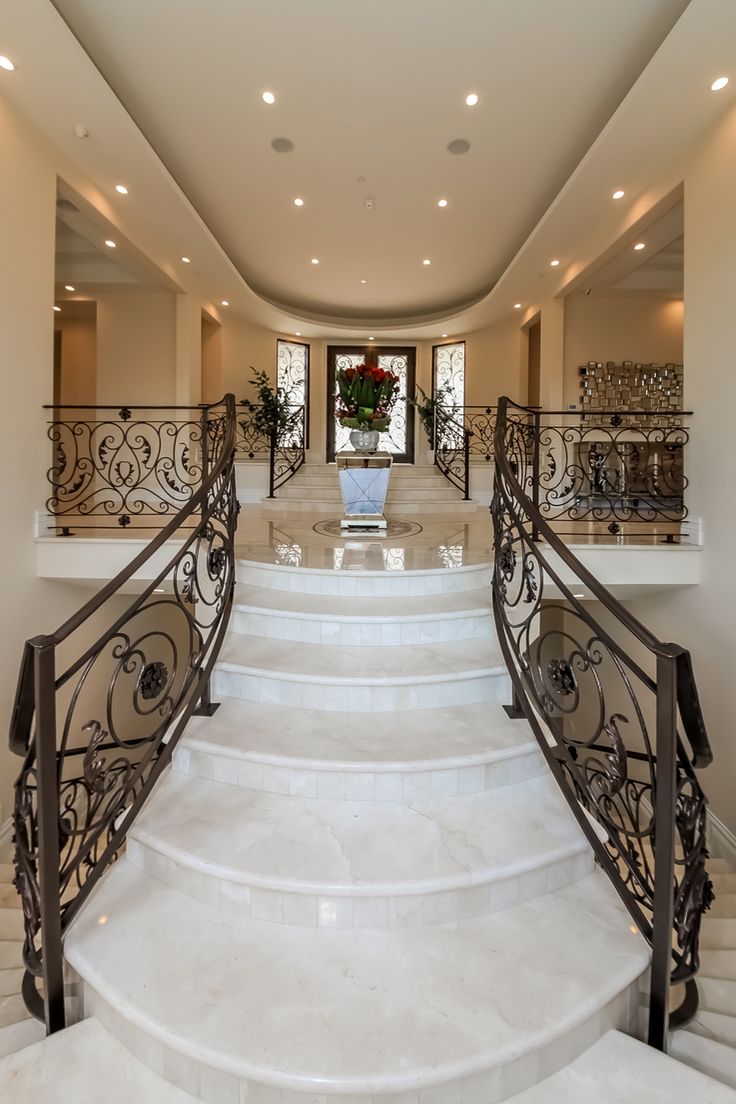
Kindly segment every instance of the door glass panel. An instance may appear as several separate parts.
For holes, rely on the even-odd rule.
[[[388,430],[379,435],[379,450],[391,453],[400,462],[414,463],[414,428],[413,411],[407,410],[406,397],[414,391],[415,348],[398,347],[381,350],[374,347],[330,347],[328,351],[328,409],[327,456],[328,462],[334,461],[335,453],[351,448],[349,441],[350,429],[341,426],[335,416],[336,400],[338,393],[336,377],[339,370],[366,364],[377,366],[396,375],[399,382],[397,399],[391,413],[391,422]]]
[[[302,343],[296,343],[278,339],[277,344],[277,385],[285,394],[289,403],[294,407],[304,406],[306,414],[305,420],[306,430],[305,446],[309,449],[309,345]]]
[[[449,409],[458,408],[462,409],[464,405],[465,342],[437,346],[433,348],[434,360],[433,370],[434,392],[435,396],[444,408]]]
[[[337,394],[336,373],[342,369],[355,368],[365,363],[365,355],[361,353],[339,353],[335,360],[335,395]],[[335,417],[335,440],[334,451],[339,452],[343,450],[349,449],[350,445],[349,441],[350,429],[342,426]]]

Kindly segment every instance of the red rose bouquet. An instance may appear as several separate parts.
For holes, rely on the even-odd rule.
[[[337,370],[338,399],[336,414],[341,423],[345,428],[384,431],[389,427],[391,410],[398,396],[399,381],[397,376],[390,372],[375,366],[368,367],[365,363],[356,367]]]

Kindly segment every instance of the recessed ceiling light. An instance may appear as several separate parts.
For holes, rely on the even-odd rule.
[[[471,93],[466,96],[465,100],[466,106],[475,106],[479,101],[479,95],[475,93]]]
[[[320,262],[318,258],[314,257],[311,260],[311,264],[314,265],[318,265]]]
[[[299,331],[295,331],[295,336],[301,336],[301,332]]]
[[[304,205],[304,199],[300,197],[296,197],[293,201],[294,206],[301,207],[305,206]]]
[[[374,337],[373,336],[369,336],[368,340],[370,341],[368,342],[372,342],[374,341]]]
[[[576,598],[581,599],[585,598],[585,594],[583,593],[573,593],[573,597]]]
[[[360,282],[361,284],[365,285],[367,282],[367,280],[365,279],[361,279]]]
[[[710,87],[712,91],[720,91],[728,85],[729,81],[729,77],[722,76],[713,81]]]
[[[125,185],[121,184],[117,184],[115,187],[116,192],[122,195],[128,195],[128,189]]]
[[[559,266],[560,262],[559,259],[555,259],[550,260],[550,265],[551,267],[555,267]]]
[[[521,309],[522,305],[522,304],[517,302],[517,303],[514,304],[514,309],[517,310]]]
[[[191,259],[187,256],[181,256],[181,261],[186,264],[187,264],[191,263]]]
[[[644,242],[639,242],[634,245],[634,250],[636,251],[640,251],[644,249],[646,247]]]
[[[448,205],[448,201],[446,198],[442,198],[438,200],[438,207],[443,208],[447,207]]]
[[[618,189],[612,193],[612,198],[615,200],[619,200],[623,198],[625,194],[624,190]]]
[[[110,239],[106,239],[104,243],[108,248],[116,248],[116,242]]]
[[[274,104],[276,100],[275,94],[271,91],[267,90],[261,93],[261,97],[263,102],[270,105]]]
[[[448,336],[448,334],[446,333],[442,333],[441,336],[443,338],[447,338]]]
[[[14,70],[15,66],[9,58],[3,55],[0,55],[0,68],[10,72]]]
[[[72,285],[68,284],[66,285],[65,286],[65,290],[69,292],[76,292],[76,288]]]
[[[422,263],[424,266],[428,266],[431,264],[431,260],[428,258],[424,258],[426,259],[423,259]]]
[[[222,301],[221,299],[221,304],[223,307],[227,307],[230,305],[228,300],[224,299]]]
[[[52,309],[56,312],[60,312],[61,310],[61,309],[58,305],[54,305]]]

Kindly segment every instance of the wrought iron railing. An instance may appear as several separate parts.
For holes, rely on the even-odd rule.
[[[188,720],[195,712],[210,715],[216,707],[210,700],[209,679],[228,625],[234,586],[234,546],[238,507],[234,473],[235,401],[230,394],[221,403],[204,408],[200,422],[208,449],[207,473],[182,507],[129,565],[52,635],[35,637],[25,645],[10,733],[11,750],[23,757],[14,802],[15,884],[21,898],[25,926],[23,995],[30,1012],[45,1020],[49,1033],[65,1026],[62,943],[65,931],[105,869],[119,853],[130,826],[167,763]],[[130,594],[147,567],[153,576],[134,597]]]
[[[118,527],[157,528],[190,500],[206,474],[209,454],[213,444],[203,432],[208,423],[207,407],[171,406],[50,406],[54,416],[47,429],[53,446],[52,463],[47,475],[52,490],[45,505],[57,529]]]
[[[465,500],[470,499],[470,450],[471,432],[464,426],[462,410],[436,404],[435,409],[434,438],[435,464],[452,485],[462,492]]]
[[[278,425],[269,424],[261,405],[242,401],[238,408],[237,425],[237,460],[242,461],[258,460],[269,463],[269,484],[268,497],[273,498],[277,490],[292,478],[306,461],[307,422],[308,412],[304,404],[289,404],[284,407]]]
[[[652,949],[649,1042],[663,1050],[667,1043],[670,984],[688,983],[688,1015],[697,1008],[697,992],[692,981],[698,969],[698,945],[701,916],[712,900],[712,886],[706,871],[706,801],[695,772],[712,759],[688,652],[682,646],[660,642],[583,566],[550,525],[533,495],[536,482],[535,440],[540,435],[538,411],[522,408],[504,398],[499,403],[495,442],[493,610],[499,642],[513,682],[516,710],[527,718],[554,775],[599,861]]]

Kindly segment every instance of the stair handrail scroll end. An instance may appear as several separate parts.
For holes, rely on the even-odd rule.
[[[697,1010],[698,945],[701,919],[714,897],[706,866],[706,800],[695,771],[713,761],[688,651],[680,645],[660,642],[581,562],[541,515],[534,483],[540,445],[540,412],[500,398],[494,438],[495,473],[492,511],[494,548],[493,611],[500,646],[512,680],[515,702],[529,723],[560,788],[602,867],[652,950],[648,1042],[666,1052],[669,1029],[690,1020]],[[674,983],[686,983],[686,999],[676,1012],[669,1014],[670,989]]]
[[[24,759],[14,790],[15,884],[21,898],[24,921],[24,1000],[30,1012],[45,1023],[48,1034],[66,1026],[62,946],[65,932],[105,870],[120,852],[129,828],[167,764],[190,717],[196,713],[210,715],[217,706],[210,699],[210,677],[225,637],[233,601],[238,504],[235,481],[236,399],[229,393],[220,402],[202,407],[202,483],[183,506],[125,568],[51,635],[37,636],[25,643],[10,731],[10,748]],[[136,578],[145,571],[154,577],[141,584]]]

